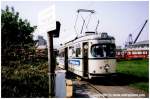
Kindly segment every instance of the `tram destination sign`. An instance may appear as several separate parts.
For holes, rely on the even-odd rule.
[[[56,25],[55,10],[55,5],[51,5],[51,6],[45,9],[38,14],[38,29],[40,33],[47,33],[48,32],[56,29]]]

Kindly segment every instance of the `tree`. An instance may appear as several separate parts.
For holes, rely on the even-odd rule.
[[[14,8],[12,7],[11,6],[11,10],[7,5],[5,10],[1,10],[1,37],[2,43],[1,41],[2,47],[2,52],[1,50],[2,56],[2,65],[9,62],[11,60],[21,60],[24,53],[25,55],[30,49],[34,49],[32,48],[30,48],[35,46],[35,41],[33,39],[33,32],[36,28],[36,26],[31,26],[29,22],[27,20],[23,20],[23,19],[19,17],[19,12],[15,12]]]

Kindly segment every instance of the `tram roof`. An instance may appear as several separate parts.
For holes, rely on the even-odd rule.
[[[111,36],[107,35],[107,37],[103,37],[102,35],[103,33],[98,34],[94,33],[95,34],[90,34],[78,37],[77,37],[74,39],[70,41],[65,43],[66,44],[70,43],[71,42],[77,41],[88,40],[115,40],[115,38]],[[105,34],[107,34],[106,32]]]

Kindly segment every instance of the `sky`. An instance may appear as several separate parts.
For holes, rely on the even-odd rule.
[[[55,5],[55,12],[56,20],[60,21],[61,25],[60,34],[59,38],[54,38],[54,45],[55,47],[62,43],[69,41],[75,38],[77,34],[76,33],[74,27],[78,9],[89,9],[97,11],[91,17],[90,23],[89,26],[96,26],[97,22],[98,19],[99,21],[99,25],[98,29],[97,29],[99,33],[103,32],[107,32],[110,35],[115,37],[117,46],[119,45],[124,46],[125,42],[128,38],[128,35],[131,33],[133,36],[133,40],[134,40],[136,36],[137,36],[145,21],[145,20],[149,18],[149,6],[148,1],[57,1],[53,2],[47,1],[2,1],[1,4],[1,9],[5,9],[6,5],[15,7],[14,8],[16,12],[17,10],[20,14],[21,18],[26,19],[32,24],[30,25],[38,25],[38,17],[39,13],[53,4]],[[149,38],[149,24],[146,24],[145,28],[143,29],[142,33],[139,38],[138,41],[148,40]],[[37,29],[34,33],[34,39],[36,39],[37,35],[42,35],[47,41],[47,33],[40,33]],[[81,16],[79,16],[79,21],[78,19],[76,30],[77,28],[79,34],[81,26],[83,22],[81,18]],[[87,15],[88,17],[88,14],[82,14],[82,15],[85,19]],[[94,28],[90,28],[88,29],[92,29]]]

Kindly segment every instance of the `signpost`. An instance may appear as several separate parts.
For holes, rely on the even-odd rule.
[[[56,67],[54,54],[53,51],[53,37],[59,37],[60,26],[60,22],[57,21],[56,23],[55,16],[55,7],[53,4],[52,6],[44,10],[40,13],[39,14],[39,31],[42,33],[47,33],[48,37],[48,68],[49,84],[49,97],[54,97],[55,95],[55,67]]]

